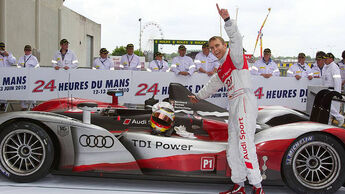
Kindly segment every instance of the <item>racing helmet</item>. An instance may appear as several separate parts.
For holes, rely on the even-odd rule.
[[[175,117],[174,113],[174,109],[172,105],[170,103],[166,102],[159,102],[152,107],[152,114],[150,119],[150,123],[152,128],[152,133],[155,134],[169,134],[169,131],[171,135],[172,127]]]

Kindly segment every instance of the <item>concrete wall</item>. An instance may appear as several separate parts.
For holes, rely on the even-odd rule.
[[[17,59],[24,54],[23,49],[26,44],[30,44],[37,52],[40,59],[40,66],[51,66],[51,60],[56,51],[59,49],[59,40],[65,38],[69,40],[70,44],[70,49],[74,51],[78,58],[80,67],[86,67],[86,36],[89,35],[93,36],[94,56],[97,56],[101,45],[101,25],[94,22],[63,6],[63,0],[0,0],[0,41],[4,41],[6,45],[6,49],[11,52]]]
[[[80,64],[86,64],[86,58],[90,56],[86,56],[86,39],[87,35],[93,36],[93,43],[94,47],[93,52],[94,56],[98,56],[100,48],[101,42],[101,24],[96,24],[90,20],[83,16],[78,14],[75,12],[63,6],[62,11],[62,29],[68,27],[69,30],[62,30],[61,38],[65,38],[69,40],[70,44],[70,48],[74,51],[78,58]]]
[[[38,25],[34,27],[37,29],[37,39],[34,48],[37,48],[39,52],[40,62],[40,66],[51,66],[51,61],[54,54],[58,48],[59,36],[59,32],[58,23],[59,25],[58,9],[62,6],[62,2],[58,3],[58,1],[52,0],[54,1],[48,0],[35,0],[39,4],[36,13],[39,12],[37,24]]]

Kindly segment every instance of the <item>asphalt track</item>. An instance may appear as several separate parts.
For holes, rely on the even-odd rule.
[[[4,177],[0,175],[0,194],[16,194],[20,193],[31,194],[74,194],[119,194],[117,193],[126,194],[137,194],[141,193],[160,194],[207,194],[216,193],[228,189],[229,185],[221,184],[190,183],[160,181],[138,180],[104,178],[84,177],[68,176],[54,175],[50,175],[34,183],[15,183],[8,180]],[[288,194],[293,193],[290,189],[285,186],[264,186],[266,194]],[[345,193],[345,189],[343,186],[336,194]],[[247,186],[246,189],[247,193],[251,193],[251,187]]]

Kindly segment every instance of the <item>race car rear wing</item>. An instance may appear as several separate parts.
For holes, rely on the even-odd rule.
[[[318,122],[321,123],[328,124],[329,121],[330,111],[332,101],[336,101],[340,102],[345,103],[343,99],[343,95],[336,91],[332,91],[328,89],[323,89],[317,93],[311,92],[312,95],[316,95],[314,101],[312,109],[310,116],[310,121]]]

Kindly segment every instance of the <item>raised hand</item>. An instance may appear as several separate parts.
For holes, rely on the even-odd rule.
[[[220,16],[225,20],[225,19],[230,17],[230,16],[227,9],[220,9],[217,3],[216,5],[217,9]]]

